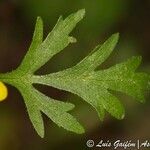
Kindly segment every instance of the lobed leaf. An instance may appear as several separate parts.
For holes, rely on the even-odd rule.
[[[37,27],[35,33],[37,33],[37,36],[34,36],[33,41],[33,45],[32,43],[31,48],[28,52],[28,57],[24,59],[24,63],[29,65],[30,64],[30,68],[29,69],[32,73],[39,69],[42,66],[50,59],[56,54],[58,53],[66,47],[71,43],[75,42],[75,39],[69,36],[70,33],[74,28],[79,21],[84,17],[85,11],[86,10],[82,9],[77,12],[73,14],[72,14],[64,20],[63,21],[62,17],[59,18],[57,23],[53,30],[50,32],[46,38],[42,43],[40,41],[38,47],[36,47],[36,42],[34,42],[34,40],[37,41],[38,41],[38,35],[41,36],[41,34],[40,34],[43,27],[42,26],[41,19],[38,19],[37,22]],[[27,69],[26,65],[21,65],[21,68],[19,69],[25,70]],[[34,48],[35,47],[37,48]],[[30,60],[30,63],[29,62]]]
[[[35,71],[37,70],[58,53],[71,43],[76,42],[76,39],[69,35],[78,22],[84,17],[85,10],[80,10],[77,12],[72,14],[64,20],[61,16],[57,22],[57,23],[53,29],[48,35],[43,42],[43,23],[40,17],[37,18],[33,39],[28,52],[27,53],[19,67],[15,70],[11,72],[4,74],[0,74],[0,80],[16,87],[21,93],[24,99],[30,119],[35,129],[40,136],[44,138],[44,125],[42,116],[41,112],[45,114],[54,122],[59,126],[67,130],[80,134],[84,132],[83,128],[77,120],[68,112],[74,108],[74,105],[70,103],[67,103],[55,100],[45,95],[34,88],[32,84],[41,84],[51,86],[60,89],[68,91],[77,95],[84,99],[88,103],[96,109],[101,120],[103,120],[105,115],[105,111],[109,112],[113,116],[118,119],[122,119],[125,115],[125,111],[123,106],[119,99],[110,91],[118,91],[126,94],[142,102],[145,100],[144,95],[145,91],[149,89],[150,78],[149,74],[136,72],[137,67],[141,64],[141,57],[133,57],[122,63],[113,66],[107,69],[103,70],[96,70],[96,68],[104,62],[110,55],[118,42],[119,34],[114,34],[103,44],[98,46],[86,57],[76,65],[72,67],[59,72],[53,73],[46,75],[34,75]]]
[[[141,102],[144,102],[144,91],[146,91],[148,82],[148,75],[144,73],[135,73],[135,72],[141,61],[141,57],[133,57],[125,62],[116,65],[105,70],[101,70],[95,71],[94,70],[98,65],[98,63],[102,63],[110,54],[115,46],[118,40],[118,34],[114,34],[101,46],[95,50],[88,56],[82,61],[73,67],[59,72],[41,76],[40,77],[34,76],[34,82],[41,84],[52,86],[56,88],[62,89],[78,95],[95,108],[97,111],[101,120],[103,120],[104,116],[104,110],[108,111],[110,114],[118,119],[122,119],[124,117],[125,113],[124,109],[122,105],[115,96],[114,96],[108,91],[111,90],[118,91],[124,93],[133,97],[137,99]]]
[[[28,72],[26,73],[31,73],[32,69],[32,65],[34,60],[33,61],[36,51],[36,49],[42,44],[43,40],[43,22],[41,18],[39,17],[37,17],[35,28],[33,36],[32,42],[29,48],[29,50],[25,56],[21,64],[18,69],[20,72],[20,70],[25,73]]]
[[[25,86],[20,88],[20,92],[21,92],[25,101],[25,102],[30,119],[34,127],[38,134],[42,137],[44,137],[44,126],[41,112],[45,113],[49,118],[59,126],[64,128],[67,130],[75,132],[79,134],[83,133],[84,131],[83,127],[81,126],[73,116],[68,113],[68,111],[72,110],[74,107],[74,105],[70,103],[67,103],[55,100],[46,96],[38,91],[33,87],[29,85],[27,85]]]

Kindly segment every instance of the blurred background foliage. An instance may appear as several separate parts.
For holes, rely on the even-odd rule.
[[[16,68],[19,64],[27,51],[31,41],[35,22],[37,16],[42,16],[44,23],[44,32],[45,37],[55,24],[60,15],[66,16],[82,8],[86,8],[86,16],[83,21],[81,21],[72,34],[78,39],[77,43],[69,46],[39,70],[37,73],[44,74],[61,70],[70,67],[74,65],[83,58],[100,42],[101,43],[113,33],[118,32],[120,33],[120,40],[115,50],[107,62],[103,64],[100,68],[107,68],[114,64],[125,60],[134,55],[142,55],[143,61],[139,70],[150,72],[150,1],[148,0],[140,1],[142,0],[78,0],[74,1],[68,0],[0,0],[0,72],[6,72]],[[87,104],[78,97],[67,92],[58,90],[51,87],[46,87],[35,85],[37,89],[54,98],[60,100],[73,102],[76,106],[75,110],[72,112],[84,126],[86,130],[86,133],[82,135],[78,135],[71,133],[59,128],[44,116],[45,126],[45,138],[41,140],[33,129],[29,120],[22,97],[16,89],[8,85],[9,93],[8,99],[0,104],[0,150],[34,150],[32,149],[41,150],[87,150],[86,141],[89,139],[93,139],[97,141],[101,139],[129,139],[133,140],[140,139],[150,139],[150,120],[149,116],[150,112],[149,105],[150,107],[149,94],[147,91],[147,102],[142,105],[132,99],[132,98],[120,93],[115,93],[122,101],[126,108],[126,116],[124,120],[120,121],[117,120],[108,115],[108,113],[103,123],[99,120],[97,113]]]

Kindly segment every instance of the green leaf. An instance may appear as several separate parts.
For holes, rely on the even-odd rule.
[[[26,85],[25,87],[21,87],[20,89],[25,101],[28,113],[29,113],[29,116],[35,129],[41,137],[44,137],[44,131],[43,120],[41,116],[41,112],[45,113],[47,116],[59,126],[71,131],[78,133],[83,133],[84,131],[83,127],[79,124],[75,118],[68,113],[66,112],[72,110],[74,107],[74,105],[70,103],[66,103],[55,100],[46,96],[35,89],[31,86],[30,88],[30,85]]]
[[[35,82],[37,83],[51,86],[71,92],[81,97],[90,104],[98,111],[100,119],[103,120],[104,116],[104,110],[108,111],[110,114],[118,119],[122,119],[125,115],[124,109],[122,105],[115,96],[110,93],[110,90],[117,91],[127,94],[137,99],[142,102],[144,102],[144,92],[147,88],[148,80],[148,75],[144,73],[135,73],[136,68],[137,68],[141,61],[141,57],[134,57],[130,59],[123,63],[118,64],[108,69],[95,71],[99,63],[100,64],[109,56],[112,51],[118,40],[118,34],[114,34],[101,46],[99,46],[88,56],[74,67],[58,72],[47,75],[40,76],[35,77]]]
[[[80,123],[68,112],[74,108],[74,104],[59,101],[51,98],[45,95],[33,87],[33,84],[41,84],[51,86],[60,89],[68,91],[77,95],[84,99],[88,103],[96,109],[101,120],[103,120],[105,115],[105,111],[109,112],[113,116],[118,119],[123,119],[125,115],[125,111],[123,105],[113,93],[113,91],[118,91],[126,94],[133,97],[141,102],[144,102],[144,93],[149,87],[150,79],[148,74],[136,72],[137,68],[141,62],[141,57],[134,57],[122,63],[116,65],[104,70],[96,70],[98,66],[102,64],[110,55],[118,42],[119,34],[114,34],[103,44],[98,45],[91,53],[80,62],[76,65],[72,67],[62,71],[45,75],[34,75],[35,72],[55,55],[58,53],[71,43],[77,42],[75,41],[77,40],[69,35],[78,22],[84,17],[85,10],[80,10],[63,20],[62,17],[59,18],[57,23],[53,29],[48,35],[43,42],[43,24],[42,19],[38,16],[36,24],[32,42],[30,46],[29,50],[23,60],[19,67],[15,70],[11,72],[4,74],[0,74],[0,80],[16,87],[21,93],[24,99],[29,117],[35,129],[40,136],[44,138],[44,125],[42,116],[41,112],[45,114],[55,123],[60,127],[62,127],[65,129],[79,134],[84,133],[84,130]]]
[[[39,16],[37,19],[34,33],[31,45],[30,46],[29,50],[25,56],[19,68],[17,69],[20,70],[23,68],[23,72],[25,73],[28,72],[29,74],[32,68],[33,58],[36,52],[36,50],[41,44],[43,40],[43,23],[41,18]]]
[[[79,10],[79,11],[73,14],[72,14],[64,20],[63,21],[62,17],[59,18],[57,23],[53,30],[50,32],[46,38],[36,49],[32,49],[32,50],[28,52],[28,55],[32,55],[33,56],[29,58],[30,60],[30,71],[34,72],[40,68],[42,66],[50,59],[56,54],[60,52],[62,50],[70,44],[68,43],[73,43],[75,42],[74,38],[70,37],[69,35],[79,21],[84,17],[85,12],[84,8],[83,10]],[[40,31],[42,27],[41,19],[36,23],[39,24],[37,28],[37,35],[40,35],[41,37],[41,31]],[[27,63],[28,65],[29,60],[24,59],[24,63]],[[26,69],[26,67],[22,67],[20,68]],[[38,27],[40,27],[40,30],[38,30]],[[35,45],[36,43],[34,42],[33,44]],[[35,36],[36,40],[37,40],[38,36],[37,39]],[[33,52],[34,50],[34,54]]]
[[[118,41],[119,35],[118,33],[113,35],[101,46],[101,44],[96,47],[92,52],[77,65],[76,64],[77,69],[81,68],[86,71],[91,71],[93,70],[105,61],[109,56],[112,52]]]

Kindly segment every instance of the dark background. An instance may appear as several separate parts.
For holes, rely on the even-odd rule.
[[[125,60],[134,55],[141,55],[143,59],[141,66],[139,70],[147,72],[150,72],[150,1],[148,0],[75,0],[77,1],[61,0],[0,0],[0,72],[7,72],[16,68],[20,63],[25,54],[26,53],[31,41],[35,22],[37,16],[42,16],[44,23],[44,32],[46,36],[52,28],[60,15],[66,16],[82,8],[86,8],[86,16],[78,25],[72,34],[78,39],[77,43],[70,46],[53,58],[44,66],[37,72],[43,74],[55,72],[74,65],[83,58],[100,42],[102,42],[115,32],[120,32],[120,40],[115,50],[103,67],[108,67]],[[109,115],[105,118],[104,122],[100,122],[97,114],[94,109],[78,97],[72,94],[48,87],[43,87],[37,86],[38,89],[53,98],[61,100],[68,100],[75,104],[77,108],[71,113],[76,116],[86,129],[86,133],[82,135],[77,135],[58,127],[45,116],[43,114],[45,125],[45,138],[41,139],[34,130],[31,124],[27,114],[23,99],[18,91],[14,88],[8,85],[7,84],[9,92],[8,98],[4,101],[0,103],[0,150],[62,150],[87,150],[86,141],[89,139],[94,139],[97,143],[100,139],[113,140],[122,139],[126,140],[129,139],[134,140],[139,139],[144,140],[150,138],[150,109],[149,92],[146,97],[147,101],[145,104],[140,104],[129,96],[120,93],[116,93],[126,107],[126,115],[125,119],[120,121],[115,119]]]

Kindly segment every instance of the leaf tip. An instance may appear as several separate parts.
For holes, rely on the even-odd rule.
[[[120,116],[120,120],[124,119],[125,117],[125,113]]]
[[[76,43],[77,41],[78,40],[74,37],[69,37],[70,44],[71,43]]]
[[[119,120],[121,120],[125,118],[125,110],[123,106],[122,107],[121,109],[120,107],[120,113],[119,111],[118,116],[115,117]]]
[[[119,39],[119,32],[115,33],[111,36],[117,43]]]
[[[119,120],[123,120],[125,117],[125,111],[123,111],[123,112],[116,115],[111,114],[113,115],[111,116],[113,116],[117,119]]]
[[[78,10],[76,14],[77,14],[78,17],[82,19],[85,15],[85,9],[82,9]]]
[[[44,132],[42,133],[41,133],[38,135],[42,138],[44,138]]]
[[[36,20],[38,22],[42,24],[43,22],[42,18],[39,16],[38,16]]]
[[[66,107],[66,111],[69,111],[75,108],[75,105],[71,103],[65,103]]]
[[[76,131],[74,131],[78,134],[81,134],[85,133],[85,129],[80,125]]]
[[[42,138],[44,138],[45,135],[44,128],[42,129],[38,129],[34,127],[38,135]]]
[[[141,63],[142,59],[142,57],[140,56],[134,56],[129,59],[128,60],[129,66],[128,67],[132,68],[134,72],[136,70]]]

